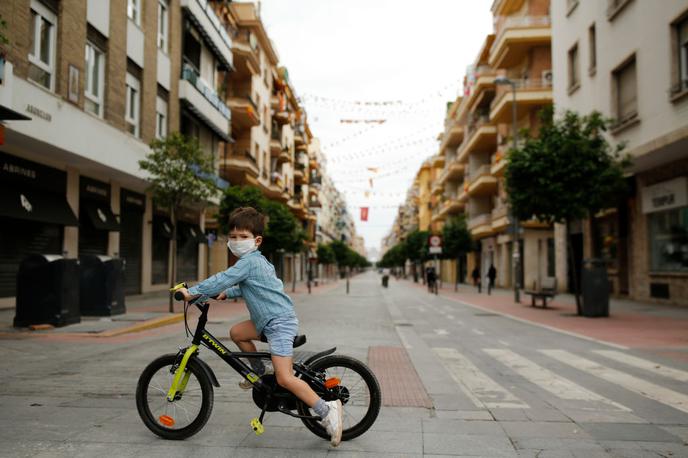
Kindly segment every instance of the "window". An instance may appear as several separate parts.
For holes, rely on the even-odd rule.
[[[55,14],[38,1],[32,1],[31,6],[30,38],[29,54],[28,58],[29,62],[29,68],[28,77],[33,81],[45,87],[46,89],[53,90],[55,81],[56,27],[57,19]]]
[[[623,10],[625,6],[631,2],[631,0],[608,0],[607,17],[609,21],[613,20],[619,12]]]
[[[140,26],[141,22],[141,2],[144,0],[128,0],[127,13],[129,19],[133,21],[136,25]]]
[[[187,28],[184,34],[183,49],[183,54],[184,62],[192,65],[196,72],[200,73],[201,59],[201,45],[200,41],[190,27]]]
[[[166,0],[158,0],[158,36],[157,41],[159,49],[166,53],[168,44],[168,4]]]
[[[576,7],[578,6],[579,0],[566,0],[567,8],[567,16],[571,14]]]
[[[589,50],[589,61],[588,70],[590,75],[594,75],[596,70],[596,31],[595,24],[593,24],[588,28]]]
[[[580,86],[579,61],[578,44],[576,43],[573,47],[569,49],[568,54],[568,86],[569,94],[575,90]]]
[[[104,63],[105,57],[104,53],[87,41],[85,49],[85,109],[90,112],[98,116],[103,116],[104,86]]]
[[[156,102],[156,136],[159,140],[167,136],[167,120],[168,106],[166,101],[160,97],[157,97]]]
[[[637,109],[637,86],[636,65],[635,56],[632,57],[612,72],[613,80],[613,113],[617,120],[617,124],[622,124],[636,117],[638,112]]]
[[[688,272],[688,207],[682,207],[648,214],[650,253],[650,270],[658,272],[664,271],[677,272]]]
[[[127,72],[126,77],[126,108],[125,119],[128,132],[137,137],[141,136],[140,135],[140,84],[139,80]]]
[[[684,14],[684,17],[672,25],[673,31],[674,51],[675,55],[674,60],[674,83],[671,89],[671,94],[676,94],[688,90],[688,15]]]
[[[555,264],[555,242],[554,238],[547,238],[547,277],[556,277]]]

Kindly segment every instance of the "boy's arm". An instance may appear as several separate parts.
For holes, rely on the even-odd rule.
[[[190,295],[203,294],[210,296],[215,296],[236,285],[247,278],[249,270],[249,263],[239,260],[236,264],[227,269],[212,276],[192,287],[188,291]]]
[[[238,286],[234,286],[225,290],[225,295],[226,293],[227,298],[238,298],[242,296],[241,290]]]

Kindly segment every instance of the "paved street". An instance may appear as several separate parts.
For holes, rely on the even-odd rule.
[[[238,377],[207,351],[201,353],[216,371],[221,385],[215,392],[215,407],[209,423],[199,434],[183,442],[167,442],[150,433],[138,418],[134,398],[137,376],[149,361],[160,354],[172,352],[185,343],[183,326],[178,323],[150,330],[108,338],[85,337],[67,332],[4,334],[0,343],[3,353],[0,368],[4,389],[0,396],[0,455],[7,456],[255,456],[408,456],[647,457],[688,456],[688,361],[633,348],[627,349],[585,339],[504,316],[501,311],[466,305],[460,293],[433,296],[411,282],[391,280],[389,290],[380,288],[378,274],[366,273],[352,279],[350,295],[346,295],[344,282],[318,287],[311,296],[301,293],[294,296],[303,332],[308,335],[307,351],[336,345],[340,352],[368,362],[381,380],[384,404],[377,422],[366,434],[335,449],[306,430],[298,420],[274,413],[266,416],[264,436],[255,437],[248,423],[259,412],[248,395],[237,387]],[[216,336],[225,335],[229,325],[247,316],[240,303],[217,306],[208,327]],[[672,352],[685,355],[686,347],[675,347]]]

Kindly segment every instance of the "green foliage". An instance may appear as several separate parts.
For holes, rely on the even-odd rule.
[[[220,204],[219,216],[220,230],[225,233],[229,233],[228,220],[229,216],[236,208],[250,206],[263,213],[267,216],[268,220],[263,242],[261,246],[261,251],[266,254],[271,254],[280,249],[290,252],[298,252],[302,250],[306,235],[302,228],[298,219],[292,214],[287,206],[281,203],[265,198],[257,187],[248,186],[244,187],[236,186],[230,186],[225,191]]]
[[[330,246],[326,244],[318,244],[316,252],[317,253],[318,263],[323,264],[332,264],[336,262],[336,258],[334,252]]]
[[[422,231],[416,230],[409,233],[404,244],[406,257],[413,262],[422,262],[429,259],[428,248],[428,238],[430,235],[430,231]]]
[[[349,252],[350,248],[344,242],[337,240],[333,240],[329,245],[334,254],[336,263],[340,268],[348,266],[349,258]]]
[[[345,267],[356,268],[362,268],[370,266],[370,264],[366,258],[362,256],[343,242],[338,240],[334,240],[327,245],[318,245],[318,258],[320,263],[321,255],[321,251],[324,256],[328,256],[328,250],[333,254],[332,262],[336,262],[339,268],[341,269]]]
[[[149,189],[157,203],[172,210],[176,213],[180,206],[196,203],[204,204],[208,199],[219,194],[219,190],[213,182],[202,176],[212,176],[214,172],[212,158],[202,151],[195,139],[188,139],[178,133],[174,133],[164,139],[157,139],[150,143],[151,151],[144,159],[139,161],[140,168],[148,172],[150,185]]]
[[[554,120],[552,107],[542,111],[540,115],[542,123],[537,138],[527,137],[520,147],[511,150],[507,156],[508,164],[505,172],[506,188],[514,215],[523,221],[535,217],[542,221],[551,223],[583,218],[615,204],[616,200],[625,187],[623,171],[630,161],[621,155],[622,145],[612,147],[604,137],[610,122],[597,112],[581,117],[576,112],[566,111],[561,118]]]
[[[406,249],[405,242],[401,242],[388,250],[383,256],[381,260],[377,263],[379,267],[399,267],[404,265],[406,261]]]
[[[450,219],[446,222],[443,228],[443,256],[447,258],[455,258],[461,255],[472,251],[474,244],[469,231],[468,232],[465,216],[461,214]]]
[[[5,20],[0,16],[0,45],[7,45],[11,42],[9,40],[5,35],[5,31],[7,27],[7,24]],[[1,51],[0,55],[2,55]]]

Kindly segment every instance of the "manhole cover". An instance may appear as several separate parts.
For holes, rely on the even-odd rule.
[[[395,326],[406,327],[410,327],[414,325],[412,323],[402,322],[397,322],[396,324],[395,322]]]
[[[489,313],[475,313],[474,316],[490,317],[499,316],[500,316],[499,314],[491,313],[487,312]]]

